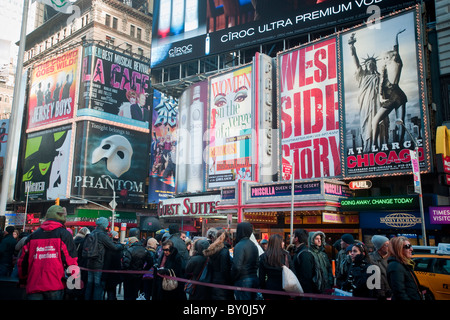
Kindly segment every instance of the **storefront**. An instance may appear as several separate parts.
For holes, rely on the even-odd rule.
[[[293,229],[302,228],[309,231],[322,230],[326,235],[328,244],[333,244],[343,233],[352,233],[356,238],[360,234],[358,214],[340,211],[340,200],[348,198],[351,194],[346,184],[337,180],[317,179],[305,181],[294,181],[294,194],[292,194],[292,182],[287,181],[267,183],[259,183],[241,180],[235,188],[221,188],[221,201],[217,208],[218,213],[236,216],[238,222],[247,221],[254,225],[256,239],[264,239],[273,234],[281,234],[288,245],[290,238],[291,214],[293,218]]]
[[[187,232],[189,237],[200,236],[204,236],[209,228],[216,227],[231,229],[236,227],[237,218],[226,214],[222,214],[218,212],[217,208],[221,199],[219,194],[215,195],[196,196],[172,198],[163,200],[159,202],[158,211],[158,215],[162,225],[166,227],[174,222],[179,225],[181,231]]]

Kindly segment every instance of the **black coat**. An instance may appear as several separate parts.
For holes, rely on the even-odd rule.
[[[422,300],[421,294],[419,290],[419,282],[417,278],[414,273],[412,266],[403,264],[394,257],[389,257],[388,262],[387,275],[389,284],[392,291],[392,300]]]
[[[254,243],[250,239],[252,232],[252,225],[247,222],[243,222],[238,225],[236,233],[236,239],[237,243],[235,247],[234,246],[233,261],[231,271],[231,275],[234,282],[244,279],[249,278],[257,278],[257,274],[259,254],[258,249]]]
[[[195,248],[196,254],[189,259],[186,265],[186,276],[190,279],[199,281],[204,268],[208,268],[209,258],[204,256],[203,251],[209,246],[209,242],[206,240],[199,240],[195,242]],[[206,300],[210,298],[211,287],[207,286],[195,285],[195,289],[193,293],[189,296],[189,300]],[[209,281],[209,279],[206,280]]]
[[[283,291],[282,282],[282,266],[272,266],[268,264],[268,259],[266,251],[260,256],[259,263],[259,279],[261,288],[264,289],[279,291]],[[280,261],[281,265],[285,265],[289,268],[294,272],[293,263],[288,252],[284,252]],[[287,295],[263,294],[264,298],[271,300],[277,300],[287,299],[291,298]]]
[[[367,273],[367,270],[370,265],[367,261],[363,259],[364,256],[360,254],[356,257],[354,262],[351,264],[348,275],[347,280],[343,283],[342,288],[344,290],[353,292],[353,296],[358,297],[365,297],[369,298],[374,297],[374,290],[370,290],[367,285],[367,280],[371,274]]]
[[[7,266],[12,270],[13,264],[13,256],[15,251],[15,247],[17,243],[17,241],[13,236],[12,234],[7,234],[0,243],[0,264]]]
[[[157,274],[165,275],[169,275],[169,268],[175,272],[175,277],[180,278],[184,278],[185,276],[182,268],[183,260],[174,246],[173,251],[168,257],[163,268],[160,268],[164,253],[159,257],[158,262],[156,268],[156,273],[154,277],[154,288],[152,298],[154,300],[168,300],[173,301],[182,300],[186,300],[186,295],[184,291],[184,282],[178,282],[178,287],[174,290],[170,291],[166,291],[162,289],[162,280],[164,279]]]
[[[316,292],[316,285],[314,284],[313,277],[315,273],[315,265],[314,258],[310,252],[305,244],[301,244],[300,246],[296,248],[295,253],[293,259],[295,273],[305,293],[312,293]]]

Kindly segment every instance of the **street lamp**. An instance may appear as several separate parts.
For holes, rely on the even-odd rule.
[[[115,198],[116,200],[116,195],[114,187],[114,181],[112,177],[106,174],[103,174],[101,177],[104,179],[109,178],[111,181],[111,186],[113,193],[113,198],[111,202],[108,204],[111,206],[112,210],[112,217],[111,226],[111,230],[114,230],[114,225],[115,213],[116,203]]]
[[[418,184],[419,190],[419,200],[420,212],[422,223],[422,232],[423,242],[424,246],[427,246],[426,230],[425,225],[425,221],[423,203],[423,198],[421,182],[420,175],[420,168],[418,162],[417,163],[417,177],[419,185]],[[402,119],[397,119],[395,124],[403,126],[407,133],[409,134],[413,141],[415,145],[415,154],[418,159],[418,154],[419,146],[417,141],[411,133],[407,128],[404,123]],[[414,163],[412,163],[413,169],[413,173],[416,174],[415,170],[414,169]]]

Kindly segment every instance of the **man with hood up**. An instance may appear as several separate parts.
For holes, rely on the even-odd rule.
[[[321,231],[309,232],[309,250],[312,254],[314,258],[315,264],[315,273],[313,279],[316,286],[317,293],[323,293],[327,289],[331,289],[333,283],[332,279],[332,275],[331,264],[329,259],[325,251],[325,234]]]
[[[237,225],[236,236],[236,245],[233,254],[233,261],[231,269],[231,276],[234,282],[234,285],[238,287],[251,288],[259,288],[259,280],[257,274],[259,255],[258,249],[254,243],[250,240],[253,230],[253,226],[248,222],[242,222]],[[255,292],[235,290],[235,296],[236,300],[255,300],[256,296]]]
[[[47,211],[45,218],[39,229],[28,236],[26,241],[22,249],[18,262],[19,280],[26,283],[26,292],[28,300],[62,300],[64,295],[65,271],[68,266],[77,265],[77,251],[72,236],[63,224],[66,222],[66,209],[57,205],[53,205]]]

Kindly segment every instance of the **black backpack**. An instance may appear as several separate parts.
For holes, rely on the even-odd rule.
[[[91,234],[86,235],[85,240],[83,246],[82,257],[88,259],[95,259],[99,257],[99,251],[98,238],[96,234],[95,233],[91,233]]]

